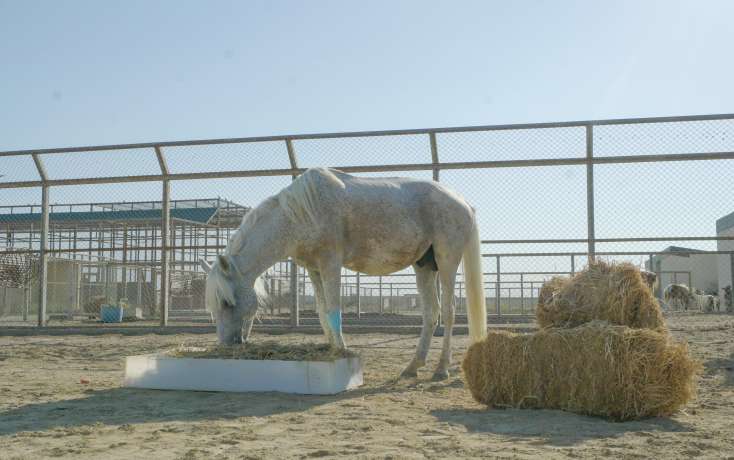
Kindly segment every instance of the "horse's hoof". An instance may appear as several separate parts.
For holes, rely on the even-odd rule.
[[[437,370],[433,375],[432,380],[435,381],[441,381],[449,379],[450,375],[448,371],[449,370]]]

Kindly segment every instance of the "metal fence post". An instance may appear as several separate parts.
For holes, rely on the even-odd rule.
[[[160,306],[160,326],[167,326],[168,322],[168,318],[170,297],[170,272],[169,268],[170,242],[170,180],[164,179],[162,182],[162,210],[161,253],[161,283]],[[163,177],[169,176],[169,171],[165,157],[162,151],[159,147],[155,147],[156,154]]]
[[[41,241],[39,259],[39,299],[38,322],[38,326],[45,326],[46,324],[48,293],[48,246],[49,224],[49,187],[45,185],[42,188],[42,212]]]
[[[298,266],[292,258],[290,260],[290,271],[291,275],[290,284],[291,295],[292,299],[290,319],[290,323],[292,327],[298,327],[300,323],[300,311],[298,285]],[[291,139],[286,139],[285,142],[290,164],[292,169],[298,169],[298,165],[296,153]],[[298,174],[292,173],[292,180],[296,180]]]
[[[520,287],[521,307],[521,314],[525,314],[525,309],[524,288],[524,275],[522,272],[520,275]]]
[[[496,311],[497,315],[501,317],[500,296],[501,277],[500,270],[500,256],[496,256]]]
[[[39,293],[38,326],[42,327],[46,325],[46,320],[48,293],[48,251],[49,229],[50,225],[49,220],[49,194],[48,177],[47,172],[40,156],[34,153],[32,156],[39,174],[43,183],[42,188],[42,211],[41,238],[39,250]]]
[[[434,132],[429,132],[429,140],[431,152],[432,169],[433,175],[433,180],[437,182],[439,181],[439,175],[440,171],[439,164],[440,164],[438,154],[437,146],[436,133]],[[440,300],[441,290],[440,281],[438,277],[436,277],[436,291]],[[442,323],[441,313],[439,310],[438,322]]]
[[[300,319],[299,316],[299,308],[298,279],[298,269],[297,265],[293,259],[290,259],[289,267],[290,275],[290,279],[291,307],[290,322],[291,326],[295,327],[299,326]]]
[[[430,132],[429,135],[433,168],[433,180],[439,182],[439,172],[440,170],[439,165],[439,161],[437,149],[436,132]]]
[[[383,291],[382,286],[382,278],[381,274],[378,278],[378,286],[379,294],[378,292],[379,300],[379,312],[380,314],[384,313]]]
[[[361,305],[360,284],[360,273],[356,271],[356,291],[357,289],[356,306],[357,318],[360,319],[361,317]]]
[[[593,160],[594,156],[593,147],[593,125],[586,125],[586,159],[587,187],[587,227],[588,249],[588,254],[589,262],[593,262],[595,258],[595,241],[594,202],[594,175]]]
[[[575,266],[575,255],[572,254],[571,257],[571,273],[572,275],[576,273]]]

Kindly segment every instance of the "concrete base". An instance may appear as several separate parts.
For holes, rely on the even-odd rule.
[[[153,354],[126,357],[124,387],[169,390],[219,391],[236,392],[259,392],[274,391],[301,394],[334,394],[362,385],[363,379],[361,360],[357,357],[340,359],[331,362],[219,359],[181,358]]]

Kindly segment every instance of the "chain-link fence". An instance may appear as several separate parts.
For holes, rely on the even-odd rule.
[[[684,284],[719,297],[722,310],[730,309],[734,258],[734,203],[731,192],[734,173],[734,115],[703,116],[267,137],[0,152],[0,325],[99,324],[102,305],[124,306],[124,321],[146,324],[211,323],[212,317],[204,308],[204,273],[198,261],[211,260],[222,251],[244,217],[254,206],[283,188],[308,167],[328,165],[359,176],[403,176],[440,181],[465,196],[476,209],[483,244],[486,299],[491,320],[530,321],[541,284],[551,276],[571,274],[583,268],[590,257],[627,260],[658,274],[657,296],[669,284]],[[412,268],[391,275],[369,276],[343,270],[342,297],[345,324],[381,327],[419,326],[421,313]],[[317,327],[313,287],[304,269],[282,260],[262,274],[272,301],[260,314],[261,325]],[[466,322],[464,280],[460,271],[457,283],[457,323]]]

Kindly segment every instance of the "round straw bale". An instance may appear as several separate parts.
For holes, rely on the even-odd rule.
[[[598,261],[590,263],[587,268],[571,277],[555,277],[545,283],[540,291],[536,311],[536,317],[540,327],[573,327],[594,320],[602,320],[619,325],[624,325],[634,328],[666,329],[664,319],[659,305],[637,267],[629,263],[609,263]]]
[[[462,365],[467,385],[476,401],[496,407],[560,409],[582,414],[606,417],[617,421],[669,415],[683,406],[695,396],[696,378],[702,366],[689,357],[687,344],[675,342],[665,333],[648,329],[634,329],[623,326],[617,326],[601,321],[595,321],[575,328],[548,328],[533,334],[515,334],[503,331],[489,332],[485,339],[472,345],[467,351]]]

